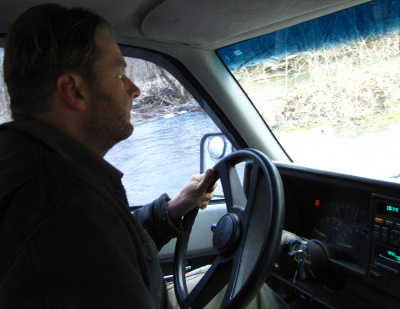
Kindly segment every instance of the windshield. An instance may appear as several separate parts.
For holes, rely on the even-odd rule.
[[[313,20],[218,50],[219,56],[244,90],[268,125],[294,162],[299,164],[358,175],[396,180],[400,179],[400,80],[399,29],[400,1],[384,0],[378,0]]]

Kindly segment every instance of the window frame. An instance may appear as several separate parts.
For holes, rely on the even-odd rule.
[[[221,131],[228,139],[236,149],[246,148],[248,146],[239,132],[228,118],[207,92],[185,66],[178,60],[170,56],[160,52],[148,49],[125,44],[119,44],[123,56],[136,58],[151,62],[158,66],[159,66],[166,70],[178,80],[182,85],[188,91],[207,114],[211,118]]]

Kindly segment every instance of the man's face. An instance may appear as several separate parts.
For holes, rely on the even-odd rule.
[[[94,149],[104,154],[118,142],[125,139],[131,135],[133,131],[133,126],[130,121],[130,113],[133,99],[140,95],[140,91],[125,75],[125,68],[126,64],[122,56],[118,46],[108,33],[104,30],[98,29],[95,37],[97,45],[101,52],[99,59],[94,68],[96,81],[91,83],[90,90],[90,100],[88,106],[88,117],[85,123],[85,127],[89,141]]]

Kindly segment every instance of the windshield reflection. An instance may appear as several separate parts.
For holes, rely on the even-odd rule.
[[[398,143],[400,130],[399,47],[400,1],[377,0],[359,6],[278,31],[219,50],[218,54],[249,96],[261,115],[292,159],[296,163],[318,168],[377,178],[388,178],[395,180],[399,178],[400,170],[399,156],[400,150]]]

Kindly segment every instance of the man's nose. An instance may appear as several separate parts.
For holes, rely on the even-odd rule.
[[[141,92],[139,88],[128,78],[127,79],[128,89],[128,93],[131,98],[134,99],[140,96]]]

